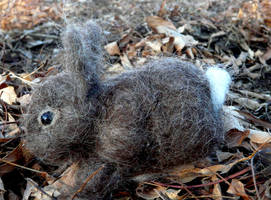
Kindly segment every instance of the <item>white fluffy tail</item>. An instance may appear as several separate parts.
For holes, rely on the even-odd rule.
[[[212,101],[214,106],[214,109],[217,111],[221,109],[223,104],[225,100],[226,95],[229,89],[229,86],[231,82],[231,78],[228,72],[220,68],[215,67],[211,67],[206,71],[206,75],[208,80],[210,84],[210,88]]]

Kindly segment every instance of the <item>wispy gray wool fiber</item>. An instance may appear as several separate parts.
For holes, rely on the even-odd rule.
[[[176,58],[163,58],[152,62],[140,68],[126,72],[116,77],[100,80],[103,64],[103,51],[101,45],[101,30],[94,22],[88,22],[82,25],[74,24],[68,26],[63,34],[63,43],[66,56],[64,71],[55,76],[49,77],[33,91],[31,102],[23,119],[26,132],[24,138],[27,148],[44,161],[60,166],[64,164],[79,161],[80,168],[76,175],[76,187],[69,189],[70,193],[64,193],[59,199],[66,199],[78,189],[89,175],[103,165],[103,169],[90,181],[82,192],[78,194],[78,199],[105,199],[107,194],[119,185],[122,181],[137,174],[161,172],[165,170],[184,163],[194,162],[205,157],[211,152],[218,142],[222,141],[224,136],[220,110],[214,110],[211,98],[209,84],[204,73],[191,63],[183,62]]]

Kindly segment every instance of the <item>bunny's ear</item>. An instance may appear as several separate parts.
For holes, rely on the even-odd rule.
[[[88,81],[98,80],[102,72],[103,51],[101,46],[102,40],[102,32],[100,27],[96,23],[89,21],[82,25],[78,24],[74,24],[68,25],[62,36],[62,40],[64,47],[66,57],[65,62],[65,70],[67,71],[80,73],[84,78]]]

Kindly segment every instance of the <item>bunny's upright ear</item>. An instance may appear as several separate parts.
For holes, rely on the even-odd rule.
[[[84,77],[86,81],[92,82],[94,80],[98,81],[101,74],[103,65],[102,66],[103,57],[103,53],[101,45],[102,41],[102,32],[100,27],[96,23],[89,21],[84,24],[74,24],[68,25],[62,36],[62,44],[63,42],[66,57],[65,62],[65,70],[67,71],[79,73]]]

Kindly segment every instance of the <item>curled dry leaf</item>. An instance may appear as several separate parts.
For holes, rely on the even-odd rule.
[[[162,186],[150,186],[145,184],[140,184],[137,188],[136,190],[136,194],[140,197],[147,200],[153,200],[157,198],[159,198],[159,194],[156,194],[158,193],[154,190],[161,191],[161,190],[165,191],[166,189],[166,188]]]
[[[221,188],[219,184],[215,184],[213,190],[213,192],[212,192],[214,200],[222,200],[222,195]],[[219,180],[217,176],[215,175],[213,175],[211,179],[213,183],[214,182],[216,181]]]
[[[147,200],[152,200],[156,199],[160,197],[161,199],[161,194],[167,197],[172,200],[177,200],[181,199],[179,195],[178,197],[178,192],[179,194],[180,190],[167,189],[166,187],[160,186],[154,186],[147,184],[141,184],[137,187],[136,192],[136,193],[138,196]]]
[[[181,51],[185,46],[193,46],[198,44],[198,43],[192,36],[188,35],[184,35],[178,32],[176,28],[172,23],[161,18],[157,16],[151,16],[146,18],[146,20],[148,24],[152,29],[153,31],[157,33],[164,34],[169,37],[173,37],[174,39],[174,45],[177,51]]]
[[[120,50],[118,46],[117,42],[112,42],[108,44],[104,47],[107,52],[110,56],[116,55],[120,55]]]
[[[151,49],[154,55],[161,52],[162,42],[158,40],[153,40],[155,41],[147,41],[146,43],[146,47],[147,49]]]
[[[15,163],[22,159],[23,158],[22,145],[24,144],[20,143],[15,149],[2,158],[2,160],[3,160],[7,161],[11,163]],[[0,176],[1,176],[14,170],[15,167],[6,163],[4,163],[0,165]]]
[[[162,48],[163,52],[173,53],[174,47],[174,37],[168,37],[170,38],[166,38],[162,40],[163,45]]]
[[[251,99],[244,97],[239,97],[241,96],[232,92],[231,91],[228,95],[230,98],[232,100],[240,105],[244,106],[249,109],[253,110],[257,110],[258,109],[262,106],[263,106],[265,105],[261,104],[256,100]]]
[[[74,187],[75,185],[75,178],[76,174],[78,171],[78,163],[74,163],[66,170],[65,170],[61,176],[62,177],[51,185],[57,188],[61,188],[64,184],[70,186],[70,187]]]
[[[221,162],[230,158],[234,156],[234,154],[229,152],[216,151],[216,155],[218,159],[219,162]]]
[[[114,64],[108,68],[107,72],[112,73],[120,73],[124,71],[124,69],[122,65],[118,63]]]
[[[271,48],[268,48],[266,52],[261,56],[260,55],[259,59],[261,63],[266,65],[266,61],[270,60],[271,58]],[[271,18],[270,19],[271,21]]]
[[[10,86],[7,87],[2,89],[1,88],[0,93],[1,97],[0,97],[5,103],[6,101],[6,103],[11,105],[11,104],[15,103],[17,96],[15,92],[14,87]]]
[[[249,134],[249,130],[242,131],[238,131],[240,130],[232,128],[234,129],[232,129],[228,131],[227,130],[226,137],[227,145],[230,147],[234,147],[239,146],[243,143],[244,139],[246,139]]]
[[[127,54],[129,59],[131,59],[135,58],[137,54],[136,45],[134,44],[129,44],[128,43],[126,52]]]
[[[4,193],[7,191],[4,189],[4,185],[2,180],[0,177],[0,200],[4,200]]]
[[[166,33],[171,30],[176,30],[176,27],[171,22],[167,21],[160,17],[156,16],[150,16],[146,18],[147,23],[150,28],[156,33]]]
[[[75,178],[76,174],[78,171],[78,163],[74,163],[66,170],[65,170],[61,176],[62,177],[53,183],[43,188],[43,189],[46,193],[55,197],[59,196],[61,191],[61,193],[68,193],[69,189],[74,187],[75,185]],[[35,200],[51,200],[51,198],[47,196],[49,195],[44,194],[40,191],[36,191],[30,196],[35,197]]]
[[[248,200],[250,199],[248,195],[246,194],[243,183],[240,181],[236,179],[233,179],[230,185],[230,186],[227,191],[228,193],[233,194],[239,196],[244,198],[242,199]]]
[[[170,172],[169,174],[180,179],[183,182],[181,183],[186,183],[191,181],[197,178],[202,177],[212,177],[215,173],[219,172],[222,174],[226,173],[235,165],[239,162],[243,160],[241,159],[240,159],[226,165],[221,164],[217,165],[215,165],[201,169],[202,168],[198,168],[186,169],[179,171],[176,168],[175,171]]]
[[[28,105],[30,103],[31,99],[31,95],[29,94],[25,94],[27,95],[24,95],[20,97],[17,98],[16,101],[19,102],[22,107],[24,107]]]
[[[239,131],[243,131],[244,129],[244,123],[242,123],[243,116],[242,116],[237,112],[235,107],[231,106],[223,106],[223,111],[224,113],[223,118],[225,131],[228,131],[232,129],[238,129]]]
[[[133,68],[133,67],[127,55],[125,54],[124,54],[120,56],[122,66],[126,69],[130,69]]]
[[[249,132],[248,139],[249,137],[251,141],[255,143],[262,144],[271,142],[271,133],[266,132],[258,130],[254,130],[250,129],[250,134]]]
[[[37,187],[32,183],[36,183],[31,179],[29,178],[25,179],[27,180],[27,183],[26,188],[23,195],[23,200],[28,200],[32,193],[39,191],[37,189]],[[36,185],[38,185],[37,182]]]
[[[181,200],[182,198],[177,194],[182,190],[179,190],[167,189],[165,194],[171,199],[169,200]]]
[[[10,124],[6,125],[6,128],[4,125],[5,132],[8,132],[4,134],[6,135],[4,136],[7,138],[13,138],[17,135],[16,134],[20,132],[20,130],[17,124],[15,123]],[[15,119],[13,117],[10,113],[7,113],[8,118],[8,122],[15,122]]]
[[[262,126],[266,128],[271,128],[271,124],[270,122],[259,119],[251,114],[247,112],[243,111],[236,111],[243,116],[248,120],[254,124],[256,124]]]

